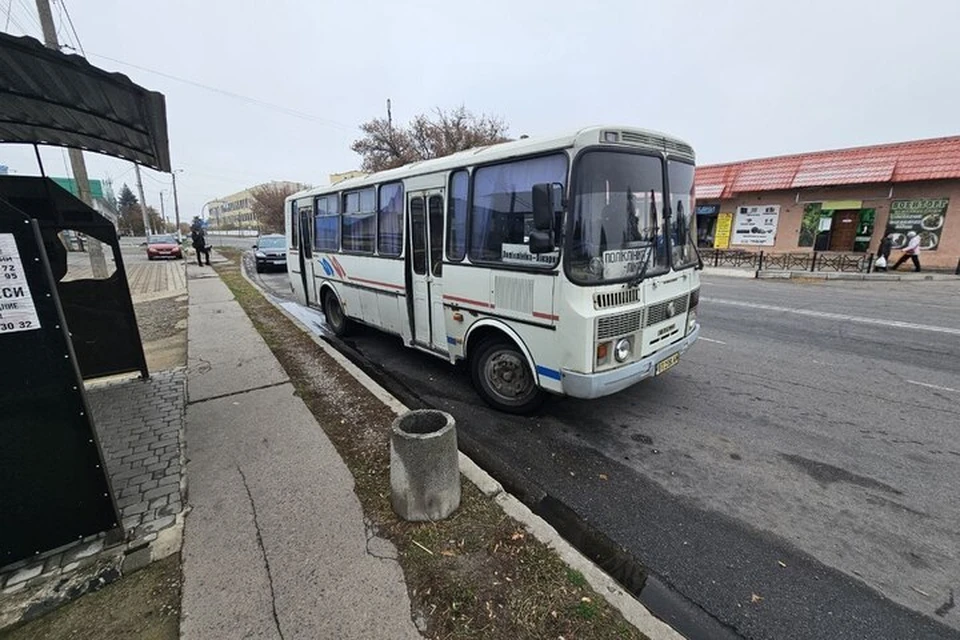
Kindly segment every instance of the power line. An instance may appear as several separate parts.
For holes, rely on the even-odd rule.
[[[31,29],[27,29],[17,18],[13,17],[13,0],[9,0],[7,15],[7,26],[6,31],[10,30],[8,25],[12,22],[14,26],[18,28],[20,32],[26,35],[31,35]]]
[[[87,57],[80,41],[77,33],[64,0],[59,0],[59,4],[63,11],[66,15],[68,23],[73,34],[74,40],[79,48],[82,55],[85,57]]]
[[[291,116],[320,123],[350,131],[354,131],[359,128],[280,105],[215,87],[177,76],[92,52],[91,56],[106,60],[193,86],[252,104],[278,111]]]
[[[31,20],[37,27],[41,27],[41,22],[40,24],[39,18],[34,15],[33,10],[27,5],[25,0],[18,0],[18,2],[23,9],[24,9]]]

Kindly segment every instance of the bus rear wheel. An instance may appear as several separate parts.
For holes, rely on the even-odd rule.
[[[323,298],[323,309],[327,324],[336,337],[342,337],[348,334],[350,329],[350,321],[346,316],[336,294],[328,290]]]
[[[483,399],[493,408],[510,413],[524,415],[536,411],[544,402],[546,395],[544,391],[537,386],[536,380],[524,356],[513,343],[505,339],[493,339],[481,343],[471,359],[471,372],[474,386]]]

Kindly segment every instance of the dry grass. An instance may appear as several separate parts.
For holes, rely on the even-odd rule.
[[[536,639],[579,638],[644,638],[618,612],[592,591],[578,572],[572,571],[547,547],[535,539],[467,481],[463,481],[462,505],[450,519],[435,523],[408,523],[397,518],[389,504],[389,427],[395,415],[345,372],[308,336],[269,303],[239,274],[239,251],[220,250],[231,262],[215,267],[293,381],[298,392],[334,444],[356,480],[356,491],[366,515],[379,534],[396,544],[414,610],[413,615],[426,629],[426,637],[439,639],[486,638]]]

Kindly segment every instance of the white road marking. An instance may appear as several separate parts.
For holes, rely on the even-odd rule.
[[[700,337],[699,340],[707,342],[714,343],[722,345],[726,345],[727,343],[722,341],[708,338],[704,337]]]
[[[911,380],[906,380],[908,383],[920,386],[949,392],[960,393],[960,390],[942,386]]]
[[[894,328],[919,330],[960,336],[960,328],[944,327],[892,320],[865,317],[811,310],[791,308],[765,304],[723,299],[704,297],[700,300],[707,302],[754,309],[782,312],[811,317],[857,323],[890,327]]]

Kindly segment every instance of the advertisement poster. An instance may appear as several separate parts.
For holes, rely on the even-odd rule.
[[[886,231],[886,235],[892,235],[892,245],[894,249],[899,249],[907,245],[907,239],[906,235],[910,230],[918,233],[921,241],[920,246],[922,250],[936,250],[939,244],[949,202],[949,198],[917,198],[906,200],[895,200],[891,202]]]
[[[773,246],[775,242],[780,210],[780,205],[759,205],[761,206],[739,207],[734,223],[732,244],[737,245],[766,246]]]
[[[15,239],[14,234],[0,234],[0,334],[39,329],[40,323],[28,285]]]
[[[733,213],[719,213],[716,224],[716,230],[714,240],[714,248],[721,249],[725,249],[729,247],[732,228],[733,217]]]

